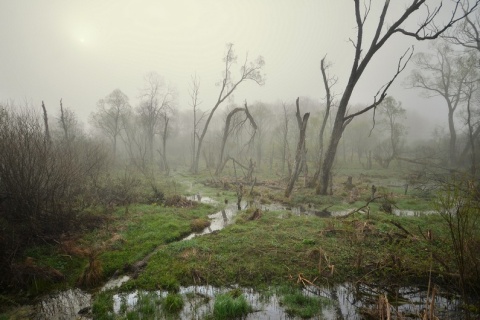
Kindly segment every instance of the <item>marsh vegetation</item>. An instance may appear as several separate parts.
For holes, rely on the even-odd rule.
[[[478,2],[457,1],[445,21],[436,21],[445,15],[441,5],[431,12],[425,1],[413,1],[399,18],[388,23],[390,0],[377,13],[380,18],[372,35],[366,27],[372,3],[354,0],[355,32],[351,73],[341,92],[336,86],[339,79],[332,74],[332,64],[325,56],[320,63],[324,99],[300,97],[287,102],[235,101],[234,96],[244,85],[265,85],[265,57],[238,59],[233,43],[226,44],[215,103],[201,110],[199,78],[191,77],[189,110],[179,108],[177,90],[154,71],[146,74],[135,106],[127,95],[118,88],[100,98],[85,130],[75,113],[60,100],[58,112],[49,115],[45,104],[20,106],[11,100],[0,105],[0,319],[267,319],[271,318],[394,319],[473,319],[480,315],[480,186],[478,178],[478,146],[480,136],[478,74],[478,29],[480,18],[476,11]],[[418,68],[407,77],[405,86],[442,98],[449,131],[436,130],[429,138],[408,135],[409,114],[398,97],[387,96],[388,90],[410,61]],[[395,34],[422,40],[436,40],[428,52],[414,54],[412,47],[400,54],[390,80],[378,88],[371,103],[353,105],[350,101],[366,69]],[[419,28],[411,32],[407,23],[419,9],[424,9]]]

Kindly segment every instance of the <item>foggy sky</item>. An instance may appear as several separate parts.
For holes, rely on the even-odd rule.
[[[247,53],[252,60],[261,54],[265,59],[266,84],[260,87],[252,82],[242,86],[235,94],[235,102],[240,103],[246,99],[251,103],[257,100],[272,102],[280,100],[293,103],[297,96],[309,96],[320,101],[324,94],[319,66],[321,58],[326,55],[333,64],[331,72],[339,76],[339,83],[334,90],[337,94],[341,93],[351,67],[354,50],[349,38],[356,39],[353,0],[265,0],[261,1],[233,0],[171,0],[132,1],[128,0],[101,1],[31,0],[0,0],[0,100],[13,99],[22,105],[25,99],[39,108],[43,99],[50,113],[57,113],[61,97],[65,106],[71,108],[84,122],[94,109],[98,100],[118,88],[130,97],[131,104],[135,108],[145,74],[154,71],[163,76],[167,82],[176,87],[179,95],[179,108],[190,108],[188,92],[192,75],[196,73],[201,80],[200,97],[203,110],[210,109],[218,95],[218,88],[214,84],[220,80],[225,43],[233,43],[240,62]],[[379,87],[390,79],[397,67],[397,60],[410,45],[415,44],[416,52],[425,51],[428,46],[398,34],[378,55],[358,85],[350,103],[371,103]],[[402,83],[413,67],[413,62],[388,93],[403,103],[409,117],[414,117],[417,122],[429,119],[442,124],[446,123],[446,108],[437,101],[427,101],[421,98],[418,90],[405,90]],[[406,2],[394,0],[389,21],[401,14]],[[370,14],[372,24],[377,21],[379,8],[373,8]],[[423,123],[423,133],[428,134],[431,127]],[[233,68],[235,78],[239,68]]]

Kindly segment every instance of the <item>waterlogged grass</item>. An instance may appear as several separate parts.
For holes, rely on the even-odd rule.
[[[263,213],[260,219],[255,221],[247,221],[248,213],[240,213],[235,225],[231,225],[219,232],[168,245],[153,255],[146,269],[137,280],[131,282],[131,288],[138,287],[151,290],[160,287],[164,287],[167,281],[177,281],[180,285],[207,284],[222,286],[233,284],[254,287],[300,282],[304,279],[320,284],[348,281],[359,278],[363,281],[393,282],[405,285],[409,283],[418,284],[418,280],[427,281],[430,269],[431,253],[439,253],[443,250],[449,250],[441,239],[446,235],[441,226],[441,218],[437,216],[412,217],[397,217],[383,213],[371,212],[369,218],[362,214],[356,214],[348,218],[340,219],[331,218],[325,219],[312,216],[297,216],[272,211]],[[423,236],[427,229],[435,230],[437,237],[428,242]],[[432,266],[432,275],[441,274],[444,266],[435,262]],[[446,265],[451,263],[445,258]],[[441,255],[448,255],[448,251]]]
[[[126,214],[127,223],[119,228],[120,244],[102,253],[100,256],[105,275],[108,276],[117,270],[121,269],[127,264],[132,264],[142,259],[160,245],[179,240],[192,232],[192,221],[204,219],[214,211],[211,206],[198,204],[191,208],[186,208],[164,207],[152,205],[143,205],[133,206],[130,210],[131,214]]]
[[[181,311],[184,305],[184,303],[183,299],[181,295],[177,293],[169,293],[166,297],[162,303],[163,310],[167,313],[173,313],[173,314],[177,313]]]
[[[298,316],[302,318],[311,318],[315,316],[320,314],[322,310],[322,306],[329,303],[328,299],[315,296],[309,296],[302,292],[302,290],[297,287],[288,287],[284,286],[279,289],[277,293],[280,297],[280,303],[285,309],[286,313],[292,316]]]
[[[237,319],[241,318],[247,315],[252,309],[248,302],[243,294],[236,294],[236,292],[232,292],[224,294],[220,294],[215,297],[213,316],[212,318],[216,320]]]
[[[33,265],[37,268],[48,268],[48,270],[56,270],[65,277],[63,281],[53,281],[39,277],[35,278],[28,289],[28,294],[33,296],[56,289],[58,290],[69,287],[74,286],[78,278],[88,261],[87,257],[71,255],[64,252],[59,246],[51,245],[43,245],[32,247],[24,251],[25,263]]]
[[[32,247],[24,251],[23,257],[18,257],[19,263],[35,269],[43,274],[48,273],[63,275],[63,279],[56,279],[37,277],[33,277],[26,293],[27,298],[51,291],[75,286],[80,276],[89,264],[89,258],[94,257],[103,271],[103,280],[109,277],[117,270],[122,271],[125,266],[129,266],[142,259],[159,246],[178,240],[194,231],[198,231],[199,222],[208,223],[208,215],[217,210],[208,205],[198,204],[183,208],[154,205],[137,204],[130,206],[128,212],[122,207],[117,208],[110,216],[105,224],[98,224],[97,228],[85,234],[63,240],[56,245],[51,244]],[[165,279],[166,288],[178,287],[177,279]]]
[[[92,312],[96,319],[102,320],[106,320],[115,319],[115,316],[113,312],[113,301],[112,294],[108,292],[101,292],[96,295],[94,301],[92,305]]]

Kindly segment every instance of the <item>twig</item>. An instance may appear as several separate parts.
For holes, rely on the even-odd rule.
[[[383,197],[383,194],[382,196],[378,196],[370,199],[365,205],[352,211],[345,215],[338,218],[346,218],[353,214],[362,210],[368,207],[371,202],[375,201],[375,200]]]

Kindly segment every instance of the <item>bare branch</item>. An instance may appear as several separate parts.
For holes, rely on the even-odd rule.
[[[409,36],[413,37],[418,40],[431,40],[436,39],[456,23],[460,21],[466,17],[470,14],[476,9],[480,2],[479,0],[476,0],[474,5],[470,8],[466,9],[460,16],[457,16],[457,13],[460,6],[461,0],[457,0],[455,3],[455,7],[451,15],[451,19],[440,28],[435,25],[434,20],[439,14],[441,10],[442,6],[442,2],[440,2],[439,6],[430,12],[430,9],[425,5],[427,9],[427,15],[424,21],[420,25],[416,31],[408,31],[398,26],[392,32],[397,32]],[[415,1],[419,4],[416,5],[414,10],[417,10],[427,0]],[[410,8],[414,9],[414,4]]]
[[[387,91],[398,76],[405,68],[412,56],[414,52],[414,48],[413,46],[408,49],[405,52],[399,59],[396,72],[389,82],[388,82],[379,89],[374,97],[374,103],[367,107],[359,111],[344,117],[344,121],[347,121],[372,109],[376,108],[383,100],[387,96]]]

